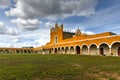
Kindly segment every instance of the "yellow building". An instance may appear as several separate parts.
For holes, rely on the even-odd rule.
[[[118,35],[114,33],[110,32],[106,32],[98,34],[90,35],[83,34],[79,29],[74,33],[70,32],[67,32],[63,31],[63,25],[61,25],[55,24],[55,27],[50,29],[50,42],[49,42],[45,45],[40,47],[34,48],[0,48],[0,53],[32,53],[36,52],[34,53],[49,54],[73,54],[90,55],[96,55],[113,56],[119,56],[120,54],[120,35]]]
[[[75,32],[77,33],[65,32],[63,30],[63,25],[61,25],[55,24],[55,27],[53,28],[51,28],[50,33],[50,43],[49,41],[46,45],[36,48],[33,49],[38,53],[47,54],[73,54],[90,55],[101,55],[112,56],[110,55],[116,56],[120,55],[120,35],[115,34],[111,32],[107,32],[98,34],[90,35],[83,34],[79,29]]]

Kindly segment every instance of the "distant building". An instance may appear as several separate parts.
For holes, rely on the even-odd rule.
[[[29,47],[31,48],[26,47],[28,48],[22,47],[24,48],[0,48],[0,53],[15,54],[18,53],[18,54],[21,53],[19,54],[24,53],[34,53],[34,48]]]
[[[63,25],[61,25],[55,24],[55,27],[53,28],[51,28],[50,33],[50,43],[49,41],[46,45],[36,48],[34,48],[34,51],[38,53],[45,54],[74,54],[91,55],[101,55],[112,56],[110,55],[116,56],[120,55],[120,35],[116,35],[115,33],[109,32],[102,33],[98,34],[90,35],[83,34],[80,30],[79,28],[76,32],[77,33],[65,32],[63,30]]]

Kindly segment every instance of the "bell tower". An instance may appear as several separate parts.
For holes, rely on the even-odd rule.
[[[77,36],[81,36],[82,34],[82,33],[79,28],[78,28],[75,34]]]
[[[63,39],[63,24],[60,25],[60,26],[56,23],[54,27],[52,29],[51,27],[50,34],[50,43],[52,44],[56,44],[62,41]]]

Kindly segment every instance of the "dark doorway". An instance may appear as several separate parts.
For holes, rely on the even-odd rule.
[[[103,55],[104,55],[104,49],[102,48],[100,48],[100,54]]]
[[[69,50],[69,48],[67,46],[65,49],[65,54],[67,54]]]
[[[118,56],[120,56],[120,46],[118,49]]]
[[[56,55],[57,53],[57,49],[56,47],[54,52],[55,52]]]
[[[26,49],[25,51],[24,49],[24,53],[27,53]]]
[[[76,53],[79,54],[80,54],[80,47],[78,46],[76,46]]]

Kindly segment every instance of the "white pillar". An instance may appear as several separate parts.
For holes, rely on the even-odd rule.
[[[70,49],[68,47],[67,52],[66,54],[70,54]]]
[[[88,55],[90,55],[90,48],[88,46]]]
[[[100,55],[100,48],[97,48],[97,55]]]
[[[83,55],[81,46],[80,49],[80,55]]]
[[[109,48],[109,54],[112,56],[113,55],[112,50],[113,49]]]

